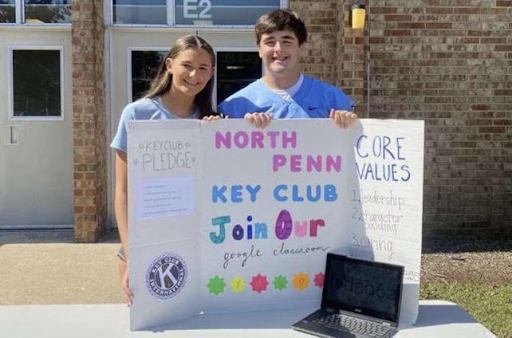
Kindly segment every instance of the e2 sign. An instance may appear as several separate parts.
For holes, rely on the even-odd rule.
[[[184,18],[191,19],[211,19],[211,14],[209,13],[211,9],[212,5],[211,0],[184,0]]]

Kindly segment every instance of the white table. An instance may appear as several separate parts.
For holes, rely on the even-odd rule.
[[[204,315],[165,327],[157,331],[149,331],[129,332],[129,308],[120,304],[109,304],[107,305],[61,305],[39,306],[0,306],[0,337],[22,337],[26,338],[37,337],[50,337],[55,338],[66,337],[174,337],[178,338],[201,337],[234,337],[238,338],[267,337],[314,337],[291,330],[290,325],[315,309],[290,310],[277,312],[242,313],[226,315]],[[420,306],[418,322],[414,327],[402,328],[397,337],[404,338],[436,337],[495,338],[492,333],[474,319],[456,304],[444,301],[420,301]]]

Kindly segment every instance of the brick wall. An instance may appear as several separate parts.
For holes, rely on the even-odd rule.
[[[425,236],[446,235],[512,235],[511,205],[512,177],[512,1],[478,0],[413,0],[407,1],[371,0],[369,14],[370,79],[370,117],[376,118],[424,119],[426,123],[424,206],[424,232]]]
[[[303,72],[309,75],[333,84],[341,88],[357,103],[356,112],[362,116],[366,105],[365,99],[366,77],[366,60],[365,56],[367,45],[364,31],[350,29],[350,7],[353,1],[337,0],[290,0],[289,7],[300,15],[306,24],[308,31],[308,42],[305,46],[301,60]]]
[[[304,49],[301,60],[302,66],[302,70],[307,74],[331,83],[336,83],[337,36],[337,0],[320,0],[316,1],[296,0],[292,0],[289,4],[290,8],[296,12],[303,18],[308,30],[308,41]]]
[[[103,0],[72,0],[72,47],[74,138],[74,202],[75,224],[75,240],[79,242],[92,242],[97,240],[105,228],[107,217],[106,147],[105,89],[104,72],[104,39]]]
[[[424,236],[474,235],[495,236],[512,235],[512,1],[492,0],[338,0],[290,0],[290,7],[303,17],[311,33],[306,55],[302,58],[304,72],[338,85],[358,103],[356,111],[361,117],[382,118],[421,119],[426,122],[424,201]],[[368,9],[366,30],[351,30],[350,25],[350,6],[354,3],[365,3]],[[365,109],[369,100],[370,110]]]

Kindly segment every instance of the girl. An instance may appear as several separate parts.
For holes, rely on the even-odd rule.
[[[116,170],[115,207],[115,214],[122,246],[118,254],[120,258],[119,269],[124,297],[128,305],[132,304],[133,296],[128,283],[128,273],[129,249],[128,245],[127,188],[127,138],[126,121],[131,120],[151,120],[184,118],[201,119],[210,121],[218,119],[212,108],[213,77],[215,61],[215,55],[211,46],[204,40],[198,36],[188,35],[177,40],[162,63],[157,74],[144,98],[130,104],[123,110],[116,135],[110,146],[116,150],[115,161]]]

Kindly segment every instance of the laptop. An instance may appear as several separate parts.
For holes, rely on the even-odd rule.
[[[296,330],[322,337],[336,337],[340,338],[351,337],[363,338],[374,337],[386,338],[391,337],[398,331],[398,327],[403,281],[404,267],[396,265],[363,260],[336,254],[328,253],[323,290],[321,308],[292,326]]]

